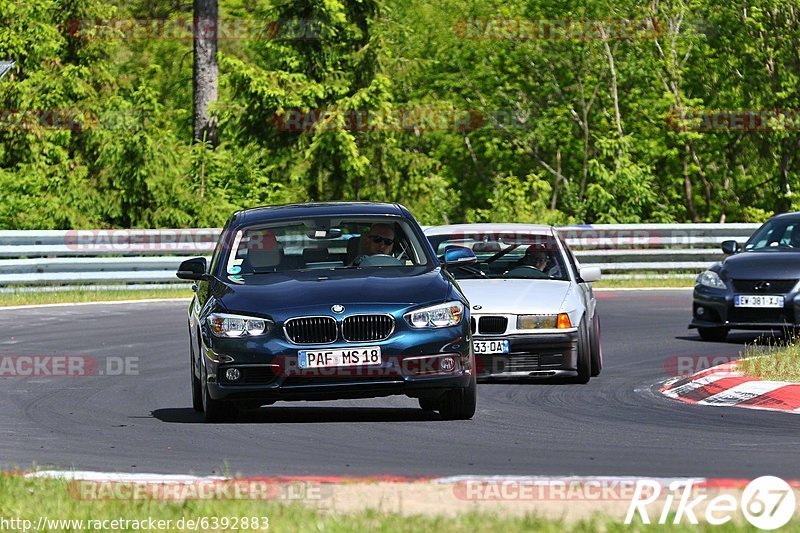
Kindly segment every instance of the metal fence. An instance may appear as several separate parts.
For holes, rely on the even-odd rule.
[[[65,285],[103,283],[178,283],[175,273],[180,262],[190,256],[211,256],[220,229],[201,229],[29,231],[0,231],[0,286],[18,285]],[[759,224],[639,224],[635,225],[588,225],[563,227],[558,229],[582,264],[602,267],[605,277],[636,277],[693,276],[723,257],[720,247],[722,241],[731,239],[743,242],[757,228]]]

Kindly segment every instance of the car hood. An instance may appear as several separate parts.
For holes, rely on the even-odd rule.
[[[561,308],[572,286],[569,281],[518,279],[465,279],[458,281],[474,312],[482,314],[486,313],[513,314],[521,312],[535,314],[552,313],[565,310]],[[475,305],[480,305],[481,309],[475,309]]]
[[[327,312],[334,303],[364,309],[403,308],[425,303],[443,301],[451,291],[451,284],[442,274],[441,269],[408,268],[402,269],[373,269],[321,270],[265,274],[251,277],[241,285],[227,283],[219,300],[230,312],[290,313],[295,310]]]
[[[766,252],[743,252],[726,258],[722,264],[722,269],[729,279],[800,279],[800,253],[784,251],[768,251]]]

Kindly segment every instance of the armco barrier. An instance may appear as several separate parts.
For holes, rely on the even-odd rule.
[[[220,229],[205,229],[24,231],[0,231],[0,286],[17,285],[108,283],[180,283],[174,274],[180,262],[188,256],[211,256]],[[670,275],[693,276],[721,258],[720,242],[731,239],[744,242],[759,224],[638,224],[634,225],[589,225],[560,227],[559,231],[575,253],[582,265],[597,265],[610,277],[632,277]]]

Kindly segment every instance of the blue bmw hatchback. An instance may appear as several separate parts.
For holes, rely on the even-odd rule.
[[[209,266],[204,257],[187,260],[179,266],[178,278],[197,281],[188,316],[191,386],[194,409],[203,412],[207,422],[231,419],[242,409],[255,408],[282,400],[324,400],[402,395],[418,398],[421,409],[437,411],[445,419],[470,419],[476,410],[476,381],[468,303],[447,267],[474,263],[475,257],[470,249],[452,247],[439,259],[413,217],[403,205],[370,203],[320,203],[263,207],[236,212],[224,226]]]

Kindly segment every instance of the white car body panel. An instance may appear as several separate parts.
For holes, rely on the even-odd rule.
[[[583,313],[583,304],[574,292],[570,281],[515,279],[498,279],[470,280],[459,280],[459,284],[470,303],[472,315],[507,315],[568,313],[573,324],[578,324]],[[508,322],[512,328],[515,320]],[[527,329],[525,333],[537,333]]]
[[[476,342],[506,339],[512,343],[509,364],[531,352],[514,352],[514,346],[524,346],[536,353],[527,339],[548,347],[542,353],[553,350],[551,342],[563,342],[565,335],[588,335],[599,343],[599,327],[595,317],[596,303],[591,287],[591,283],[579,282],[580,264],[569,253],[552,226],[524,224],[461,224],[457,225],[427,227],[424,233],[431,239],[446,236],[449,242],[457,244],[462,241],[467,245],[499,239],[506,242],[513,242],[516,234],[527,236],[531,235],[554,239],[565,264],[569,265],[572,257],[577,272],[567,265],[567,280],[531,278],[494,278],[458,277],[457,281],[469,302],[471,316],[477,324],[483,316],[501,316],[507,319],[506,331],[486,334],[480,326],[473,334]],[[568,313],[572,327],[567,329],[517,329],[517,315],[554,315],[560,313]],[[539,363],[538,370],[529,370],[536,367],[519,367],[497,373],[492,370],[491,377],[537,377],[575,375],[574,367],[553,370],[545,369],[545,363]],[[598,280],[600,275],[599,268],[590,275]],[[599,368],[602,368],[602,355],[598,349]]]

